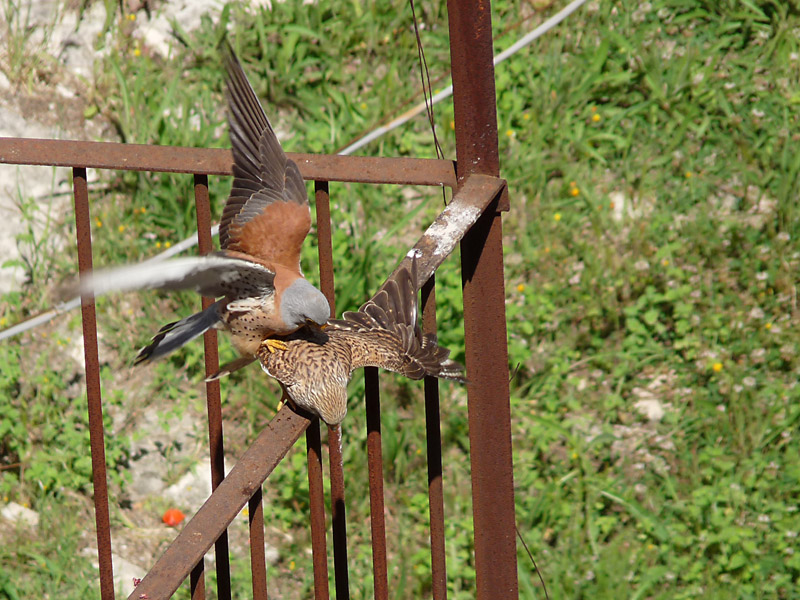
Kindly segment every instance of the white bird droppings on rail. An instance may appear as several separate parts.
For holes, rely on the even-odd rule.
[[[433,240],[435,244],[433,255],[442,255],[449,254],[455,245],[462,237],[464,232],[476,222],[481,213],[478,207],[460,205],[455,207],[451,204],[447,207],[427,230],[425,236]]]

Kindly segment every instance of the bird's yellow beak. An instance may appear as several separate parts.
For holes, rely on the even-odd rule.
[[[327,322],[321,325],[320,325],[310,319],[306,319],[306,325],[313,331],[324,331],[328,326]]]

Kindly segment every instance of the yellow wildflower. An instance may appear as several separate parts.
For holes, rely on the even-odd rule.
[[[164,244],[164,247],[168,249],[169,248],[171,247],[171,243],[170,241],[166,241]]]
[[[574,197],[578,196],[580,193],[580,192],[579,188],[575,187],[572,187],[570,190],[570,195]]]
[[[593,122],[598,122],[601,120],[601,116],[599,114],[595,113],[596,114],[593,114],[591,118]]]
[[[561,220],[561,214],[559,213],[555,213],[553,219],[557,222]]]
[[[770,330],[772,327],[772,323],[770,322],[766,322],[768,323],[765,323],[764,327],[766,330]]]
[[[517,291],[521,293],[524,292],[525,288],[525,285],[521,283],[516,286]]]
[[[712,366],[712,370],[716,373],[717,373],[721,372],[723,368],[723,364],[720,362],[715,362]]]
[[[125,228],[125,225],[120,224],[118,227],[118,232],[120,233],[124,232]]]

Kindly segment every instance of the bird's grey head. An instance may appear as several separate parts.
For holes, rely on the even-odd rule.
[[[303,278],[298,278],[285,290],[281,298],[280,309],[282,319],[290,328],[298,328],[310,321],[320,326],[326,323],[330,317],[330,307],[326,298],[320,291]]]

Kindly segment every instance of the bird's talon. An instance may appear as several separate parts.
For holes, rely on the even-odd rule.
[[[273,353],[279,350],[288,350],[288,346],[285,341],[274,339],[266,339],[264,343],[269,352]]]

